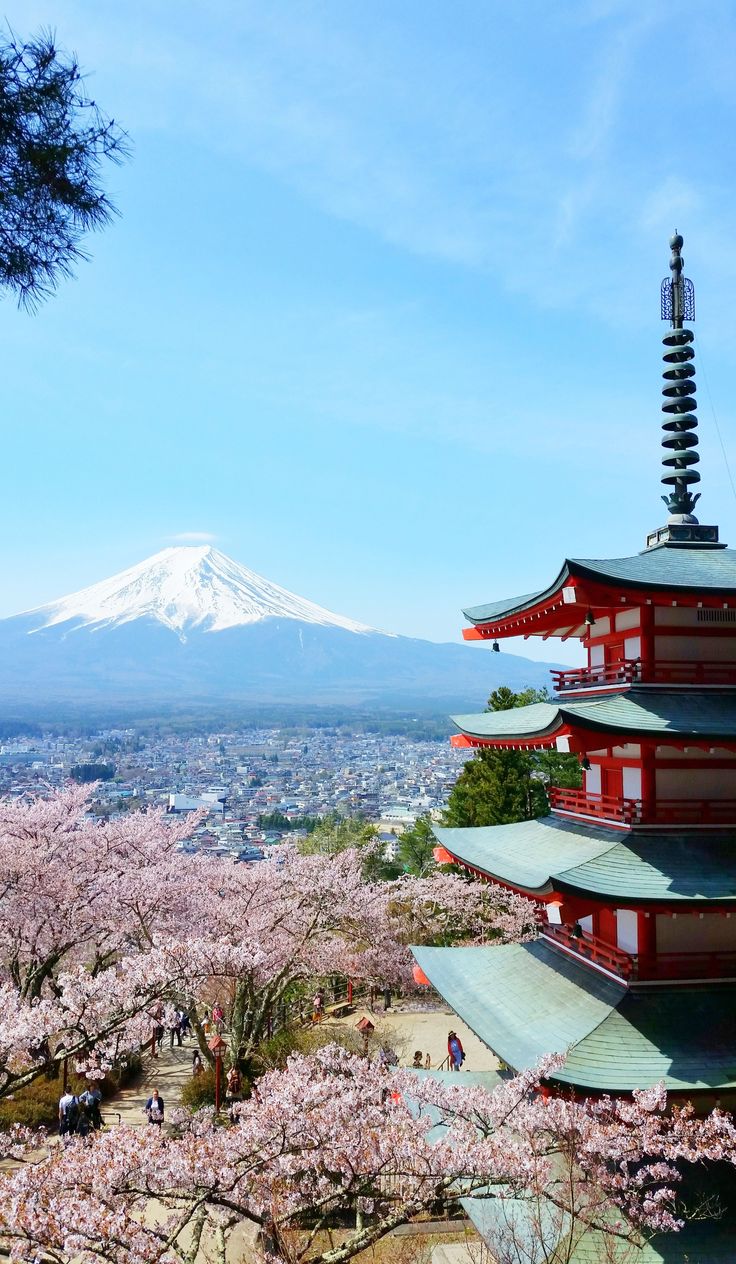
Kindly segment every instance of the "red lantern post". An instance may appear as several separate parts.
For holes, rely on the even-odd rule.
[[[215,1057],[215,1110],[218,1114],[220,1110],[221,1092],[221,1071],[222,1055],[223,1051],[226,1047],[226,1041],[217,1033],[208,1043],[208,1047]]]

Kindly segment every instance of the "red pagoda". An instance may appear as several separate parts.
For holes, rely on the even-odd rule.
[[[693,352],[693,284],[683,276],[682,237],[671,238],[671,275],[662,284],[662,316],[671,323],[664,337],[663,444],[668,522],[649,536],[642,554],[610,560],[568,559],[551,585],[535,593],[467,610],[466,638],[498,642],[513,635],[578,638],[588,659],[581,669],[554,672],[554,700],[512,710],[457,716],[455,746],[520,750],[554,748],[580,757],[582,789],[549,789],[550,815],[540,819],[484,828],[436,829],[437,840],[456,864],[538,901],[543,930],[534,942],[490,947],[414,949],[418,964],[452,1008],[509,1067],[520,1071],[551,1050],[568,1054],[555,1082],[584,1094],[628,1091],[664,1080],[671,1095],[691,1098],[701,1108],[736,1102],[736,553],[719,542],[717,527],[700,524],[695,516],[698,452]]]

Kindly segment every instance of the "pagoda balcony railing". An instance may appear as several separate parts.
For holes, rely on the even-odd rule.
[[[552,811],[582,818],[627,826],[656,826],[676,828],[689,827],[715,827],[736,825],[736,799],[660,799],[652,803],[643,803],[640,799],[620,798],[605,795],[588,793],[581,789],[569,789],[550,786],[546,789]]]
[[[721,950],[700,952],[658,953],[654,956],[640,956],[637,961],[637,978],[643,982],[650,980],[657,981],[732,978],[736,977],[736,951]]]
[[[706,685],[736,686],[736,664],[713,660],[694,662],[667,660],[658,660],[656,664],[646,665],[639,660],[624,660],[619,663],[600,665],[568,670],[555,670],[551,671],[555,692],[562,693],[577,690],[631,685],[637,683],[671,685]]]
[[[638,800],[598,794],[590,794],[581,789],[571,789],[551,786],[546,789],[551,808],[555,811],[588,818],[627,825],[641,823],[642,802]]]
[[[636,976],[636,959],[630,954],[586,932],[576,935],[571,927],[564,925],[548,925],[543,928],[542,933],[554,942],[580,958],[606,970],[627,982]]]
[[[699,952],[660,953],[645,956],[629,953],[585,931],[576,934],[571,926],[546,924],[541,931],[547,938],[578,958],[615,975],[624,982],[656,982],[731,979],[736,977],[736,951],[718,950]]]

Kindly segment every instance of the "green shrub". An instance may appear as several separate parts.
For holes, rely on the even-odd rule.
[[[0,1130],[7,1131],[15,1124],[34,1128],[43,1126],[49,1128],[55,1127],[58,1122],[58,1104],[63,1091],[63,1081],[60,1075],[57,1079],[40,1078],[9,1097],[0,1100]],[[88,1084],[81,1077],[69,1076],[69,1086],[75,1094],[83,1092]]]
[[[181,1104],[191,1110],[196,1111],[206,1106],[213,1106],[215,1102],[215,1076],[213,1068],[205,1068],[199,1076],[192,1076],[183,1086],[180,1096]],[[224,1075],[222,1093],[224,1101]]]
[[[0,1100],[0,1131],[6,1131],[16,1124],[29,1127],[41,1127],[54,1128],[58,1123],[58,1103],[63,1091],[63,1078],[60,1074],[52,1078],[40,1077],[29,1085],[19,1090],[10,1097]],[[142,1060],[140,1054],[134,1053],[114,1065],[102,1081],[94,1082],[101,1092],[104,1100],[113,1096],[122,1088],[139,1078],[142,1068]],[[93,1083],[80,1076],[69,1075],[68,1084],[74,1094],[81,1094]]]

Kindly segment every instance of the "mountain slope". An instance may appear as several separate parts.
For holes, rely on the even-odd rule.
[[[110,579],[12,618],[0,620],[0,700],[38,710],[46,703],[209,704],[218,702],[341,703],[347,705],[482,707],[490,690],[503,682],[513,688],[548,684],[550,666],[515,656],[489,653],[487,646],[444,644],[387,634],[330,612],[269,582],[211,548],[168,549]]]
[[[90,627],[115,627],[136,619],[149,617],[180,633],[190,626],[211,632],[250,624],[269,617],[281,617],[327,626],[336,626],[355,633],[366,633],[374,629],[332,613],[268,581],[210,546],[183,546],[166,549],[128,569],[85,589],[25,613],[43,620],[41,626],[47,627],[72,621]]]

